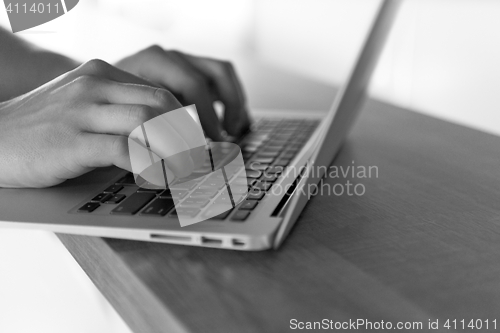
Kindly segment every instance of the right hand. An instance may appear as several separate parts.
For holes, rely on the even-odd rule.
[[[92,60],[69,72],[26,94],[0,104],[0,187],[47,187],[61,183],[67,179],[74,178],[96,168],[114,165],[130,171],[130,165],[127,136],[139,125],[161,114],[182,107],[170,91],[152,86],[149,82],[114,67],[100,60]]]

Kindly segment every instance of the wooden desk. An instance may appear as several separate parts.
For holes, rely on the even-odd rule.
[[[466,319],[497,319],[500,326],[500,203],[500,138],[375,101],[370,101],[335,162],[337,166],[357,165],[378,167],[379,178],[352,180],[365,184],[365,196],[318,196],[311,200],[288,239],[278,251],[242,252],[66,235],[59,237],[97,286],[135,332],[288,332],[290,320],[313,321],[326,318],[338,321],[361,318],[373,321],[422,321],[425,328],[429,319]],[[299,79],[279,72],[242,70],[247,82],[251,103],[256,106],[327,109],[331,100],[331,87]],[[333,184],[339,180],[330,178],[324,183]]]

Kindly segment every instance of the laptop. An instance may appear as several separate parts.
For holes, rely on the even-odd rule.
[[[367,87],[394,19],[400,0],[382,0],[349,77],[337,95],[329,112],[323,117],[308,115],[298,118],[285,112],[253,113],[255,121],[250,132],[237,140],[246,168],[244,181],[249,191],[244,200],[227,211],[195,224],[181,226],[173,198],[180,199],[179,203],[202,200],[195,193],[207,194],[202,209],[192,210],[193,216],[207,213],[212,203],[222,195],[223,186],[211,191],[200,191],[212,182],[210,175],[193,181],[170,185],[168,189],[155,189],[139,187],[133,174],[114,167],[98,169],[54,187],[42,189],[0,189],[0,226],[35,228],[54,232],[218,248],[249,251],[279,248],[310,198],[309,186],[318,184],[331,164],[360,112],[366,93]],[[227,179],[234,179],[239,176],[227,170]]]

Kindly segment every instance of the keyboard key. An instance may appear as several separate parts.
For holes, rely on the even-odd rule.
[[[278,178],[278,175],[274,174],[268,174],[264,173],[260,179],[260,181],[265,182],[271,183],[275,182]]]
[[[254,153],[258,150],[259,146],[260,145],[245,145],[242,147],[242,151],[245,153]]]
[[[271,164],[263,164],[254,162],[250,162],[248,165],[252,170],[263,171],[267,169],[270,165]]]
[[[237,211],[231,218],[232,221],[243,221],[247,219],[250,214],[250,212],[246,211]]]
[[[283,141],[287,141],[293,136],[293,132],[292,134],[280,134],[275,137],[276,140]],[[281,146],[283,146],[282,144]]]
[[[232,206],[232,201],[229,195],[225,194],[222,194],[215,199],[213,204],[216,205],[223,205],[228,206],[226,205]]]
[[[102,192],[109,193],[110,193],[114,194],[118,192],[123,189],[123,186],[117,185],[111,185]]]
[[[191,207],[202,208],[206,206],[210,201],[210,199],[204,198],[191,198],[191,197],[186,199],[180,203],[180,207]]]
[[[296,152],[294,152],[288,151],[290,152],[285,152],[280,155],[280,158],[287,159],[292,159],[296,154]]]
[[[134,177],[132,173],[129,173],[123,177],[114,184],[121,185],[136,185]]]
[[[279,152],[284,149],[281,148],[283,147],[264,147],[264,149],[262,149],[262,152],[268,153],[273,152]],[[260,151],[259,152],[260,154]]]
[[[261,150],[264,152],[279,152],[286,148],[285,147],[284,145],[267,145]]]
[[[284,169],[284,167],[280,166],[275,166],[268,168],[265,172],[266,175],[270,175],[279,174],[283,173]]]
[[[190,198],[203,197],[209,198],[213,198],[218,192],[218,190],[216,189],[198,189],[191,193]]]
[[[263,152],[258,152],[257,155],[258,158],[267,157],[274,157],[274,158],[278,156],[279,154],[279,152],[277,151],[261,151]]]
[[[136,191],[139,193],[150,193],[159,194],[163,192],[165,190],[163,189],[152,189],[140,188]]]
[[[299,134],[297,135],[296,135],[291,139],[287,142],[292,143],[302,143],[306,141],[309,136],[306,134]]]
[[[239,173],[244,170],[242,166],[232,166],[230,165],[228,166],[223,167],[223,169],[225,172],[227,177],[230,178],[234,175]]]
[[[95,196],[95,197],[90,200],[94,202],[98,202],[105,201],[108,197],[112,196],[110,194],[106,193],[101,193]]]
[[[266,192],[258,190],[256,191],[250,191],[247,198],[249,200],[260,200],[264,197],[265,193]]]
[[[172,190],[190,190],[197,186],[199,183],[199,181],[187,181],[187,182],[176,184],[170,186],[168,187]]]
[[[165,216],[173,207],[174,209],[174,203],[172,199],[162,199],[161,198],[154,200],[142,213],[141,211],[141,215],[156,216]]]
[[[236,178],[231,181],[230,182],[230,186],[245,186],[249,187],[257,180],[250,178]]]
[[[230,188],[232,195],[242,194],[245,195],[248,191],[248,186],[241,186],[231,185]]]
[[[197,187],[200,189],[216,189],[216,190],[220,189],[225,186],[225,181],[222,179],[220,179],[210,178],[206,180]]]
[[[287,146],[287,150],[300,150],[301,147],[302,149],[303,144],[301,143],[292,143]]]
[[[257,170],[247,169],[246,170],[246,174],[247,178],[259,178],[262,174],[262,172]]]
[[[267,146],[275,146],[273,145],[279,146],[283,146],[287,144],[288,142],[287,140],[283,140],[278,138],[277,139],[273,139],[267,142]]]
[[[187,196],[188,192],[189,191],[183,190],[171,190],[171,193],[172,197],[179,200]]]
[[[295,155],[297,154],[300,149],[301,148],[291,147],[287,147],[284,151],[284,153],[293,153]]]
[[[135,214],[154,198],[157,196],[153,193],[147,192],[136,192],[130,196],[117,207],[110,212],[113,214],[124,214],[131,215]]]
[[[257,206],[258,202],[259,201],[251,200],[247,200],[243,202],[239,208],[239,210],[252,210]]]
[[[231,203],[227,202],[224,203],[220,202],[219,203],[215,202],[206,208],[202,215],[206,218],[214,218],[213,216],[218,217],[216,216],[223,215],[218,219],[223,219],[225,213],[229,214],[233,208],[232,207]]]
[[[222,181],[222,182],[214,184],[214,183],[209,184],[205,183],[200,185],[198,188],[198,189],[203,190],[208,190],[217,191],[219,190],[225,186],[225,182]]]
[[[257,189],[264,191],[268,191],[269,189],[272,185],[271,183],[261,182],[256,182],[252,187],[252,188]]]
[[[245,137],[245,142],[260,142],[269,139],[270,135],[265,133],[258,133],[254,132],[252,133],[251,133]]]
[[[93,212],[96,209],[101,205],[97,202],[90,202],[86,204],[78,209],[78,212],[87,213]]]
[[[188,193],[188,191],[184,190],[174,190],[166,189],[158,196],[161,198],[171,198],[175,197],[177,199],[181,199],[185,197]]]
[[[176,207],[176,209],[172,211],[170,215],[175,216],[190,217],[195,217],[200,211],[200,209],[194,208],[190,208],[188,207],[184,208],[180,207]]]
[[[269,164],[273,162],[275,158],[273,157],[257,157],[253,159],[251,163],[256,165],[259,164]]]
[[[276,161],[273,165],[274,166],[278,166],[285,167],[289,165],[290,163],[290,159],[280,159]]]
[[[210,218],[210,219],[215,220],[223,220],[227,218],[232,211],[232,209],[229,210],[216,216]]]
[[[108,204],[117,204],[121,202],[126,196],[122,194],[115,194],[106,199],[103,203]]]

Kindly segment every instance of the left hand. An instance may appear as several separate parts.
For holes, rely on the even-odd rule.
[[[195,104],[203,127],[207,135],[214,141],[222,141],[227,139],[225,132],[232,136],[238,136],[248,129],[250,122],[246,107],[244,92],[233,67],[230,62],[193,56],[176,51],[168,51],[158,46],[152,46],[120,61],[115,65],[119,68],[146,79],[169,90],[185,105]],[[214,108],[214,101],[221,101],[224,106],[224,114],[223,125],[219,121]]]

